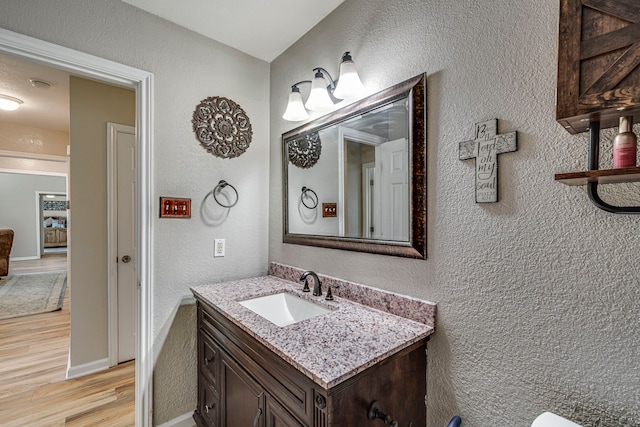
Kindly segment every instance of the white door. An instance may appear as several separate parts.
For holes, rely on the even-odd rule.
[[[109,169],[114,176],[110,176],[110,220],[111,230],[110,255],[111,270],[114,274],[110,281],[110,354],[111,365],[135,359],[136,303],[136,267],[135,198],[135,128],[127,126],[108,123],[108,131],[111,165]]]
[[[409,241],[409,204],[408,143],[406,138],[396,140],[387,142],[376,147],[376,173],[379,177],[379,185],[375,185],[375,191],[379,196],[376,203],[376,207],[380,215],[374,215],[374,234],[377,239],[400,241]]]

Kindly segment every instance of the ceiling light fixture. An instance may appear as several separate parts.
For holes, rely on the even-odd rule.
[[[338,80],[334,81],[329,72],[320,66],[313,69],[315,73],[313,81],[304,80],[292,85],[288,103],[286,110],[282,117],[288,121],[301,121],[309,118],[307,110],[316,111],[324,111],[329,109],[342,100],[353,98],[360,96],[365,90],[357,72],[355,64],[349,52],[345,52],[342,57],[340,68],[340,74]],[[304,83],[311,83],[311,90],[306,103],[303,103],[302,96],[297,86]],[[329,83],[327,86],[327,78]]]
[[[0,95],[0,109],[4,110],[9,111],[17,110],[19,107],[23,102],[23,101],[17,98],[6,95]]]

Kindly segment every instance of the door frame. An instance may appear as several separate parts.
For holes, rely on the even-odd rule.
[[[118,265],[117,261],[118,255],[118,227],[117,198],[118,164],[117,159],[116,134],[121,131],[127,133],[132,130],[135,136],[135,127],[131,126],[107,122],[107,210],[107,275],[108,297],[108,349],[109,367],[116,366],[119,361],[118,353],[119,349],[118,306]]]
[[[36,227],[37,232],[36,234],[37,246],[37,250],[36,254],[38,259],[40,259],[44,253],[43,249],[44,233],[43,225],[44,215],[44,211],[42,205],[42,201],[44,196],[48,194],[52,194],[58,196],[65,196],[68,201],[67,193],[61,193],[58,191],[47,192],[45,191],[36,190],[36,210],[37,208]],[[65,175],[65,180],[66,186],[68,189],[68,175]],[[69,222],[67,218],[67,230],[68,232]]]
[[[151,250],[153,218],[152,212],[153,116],[153,74],[142,70],[72,49],[0,28],[0,52],[31,60],[42,64],[61,69],[76,75],[123,87],[135,89],[136,99],[136,194],[136,237],[137,241],[136,264],[138,291],[136,333],[137,331],[136,350],[137,357],[135,373],[135,414],[136,426],[143,427],[151,426],[152,416],[152,383],[153,361],[152,315],[153,259]]]
[[[345,236],[345,231],[347,219],[346,216],[347,211],[346,206],[345,186],[346,184],[346,167],[345,162],[347,159],[346,153],[347,147],[347,141],[352,141],[368,145],[378,146],[388,141],[388,139],[340,125],[338,127],[338,217],[338,236]]]

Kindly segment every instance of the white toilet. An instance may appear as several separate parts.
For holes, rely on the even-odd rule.
[[[582,427],[582,426],[550,412],[545,412],[536,418],[530,427]]]

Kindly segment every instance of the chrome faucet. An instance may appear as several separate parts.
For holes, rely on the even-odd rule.
[[[299,280],[304,282],[303,292],[309,292],[310,290],[306,280],[308,276],[312,276],[315,280],[313,294],[314,296],[318,296],[322,295],[321,282],[316,273],[312,271],[306,271],[300,276]]]

